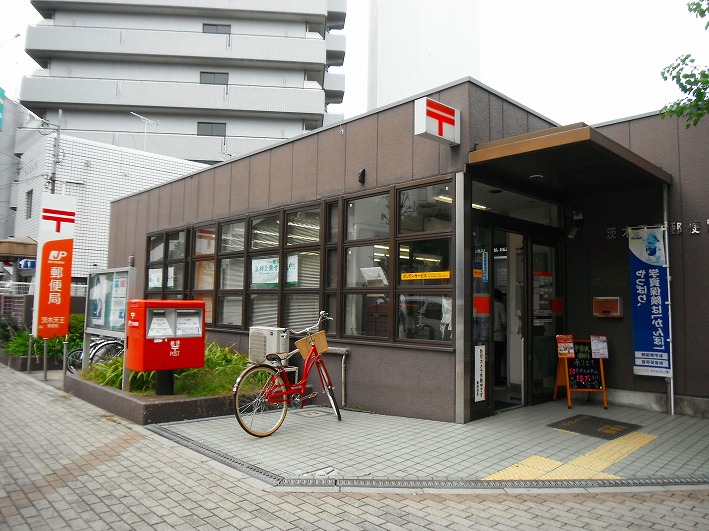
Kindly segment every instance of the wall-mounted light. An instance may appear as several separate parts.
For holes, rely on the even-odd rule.
[[[361,184],[365,184],[366,172],[365,168],[362,168],[358,173],[358,182]]]

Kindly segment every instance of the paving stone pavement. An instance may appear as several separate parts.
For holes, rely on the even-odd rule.
[[[152,431],[119,418],[22,373],[0,365],[0,529],[490,529],[709,529],[709,489],[706,482],[682,486],[593,488],[403,489],[339,488],[293,488],[270,485]],[[290,414],[284,426],[296,423]],[[309,453],[317,453],[318,444],[312,444]],[[233,438],[241,437],[235,424]]]

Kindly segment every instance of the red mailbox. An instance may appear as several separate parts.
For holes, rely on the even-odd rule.
[[[205,301],[187,300],[129,300],[127,312],[125,367],[133,371],[168,371],[177,369],[204,367],[205,337]]]

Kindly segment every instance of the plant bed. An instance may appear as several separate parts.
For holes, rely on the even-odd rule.
[[[108,386],[104,386],[82,378],[77,374],[66,373],[64,380],[64,388],[66,392],[109,412],[140,425],[222,416],[233,414],[233,397],[229,395],[210,397],[186,397],[182,395],[136,395]]]
[[[28,356],[20,356],[8,355],[5,351],[0,351],[0,362],[8,367],[21,372],[27,372]],[[30,369],[32,371],[44,370],[44,361],[43,356],[31,356]],[[63,360],[58,359],[54,357],[48,357],[47,362],[47,370],[53,370],[62,369]]]

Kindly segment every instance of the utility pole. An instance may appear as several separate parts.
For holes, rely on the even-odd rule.
[[[58,124],[54,125],[56,129],[55,134],[53,154],[52,169],[50,177],[50,193],[53,194],[55,193],[56,178],[56,174],[59,154],[60,144],[60,126],[62,115],[62,111],[60,108],[58,111]],[[53,125],[48,123],[49,125]]]

